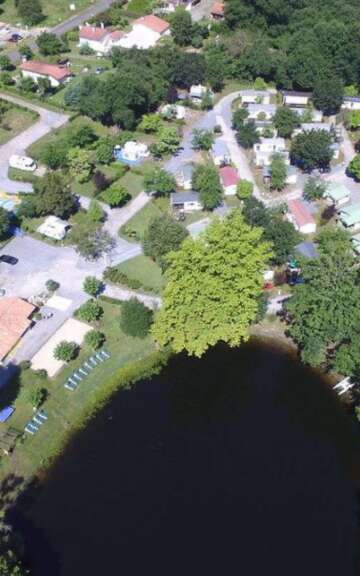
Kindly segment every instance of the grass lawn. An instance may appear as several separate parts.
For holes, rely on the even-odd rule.
[[[52,380],[40,376],[31,370],[23,370],[18,379],[9,386],[8,391],[14,393],[20,385],[20,393],[13,403],[15,411],[8,424],[0,424],[0,432],[10,426],[21,431],[34,413],[27,399],[29,388],[36,383],[48,389],[49,395],[43,407],[50,417],[34,436],[26,437],[23,443],[19,443],[11,457],[1,455],[0,462],[0,476],[2,477],[11,472],[23,477],[28,477],[36,472],[40,466],[45,465],[47,457],[55,454],[60,447],[63,436],[67,434],[84,409],[91,404],[92,393],[104,383],[116,370],[125,365],[140,359],[155,351],[155,347],[150,337],[142,339],[128,337],[120,330],[119,321],[121,306],[103,302],[104,316],[100,323],[99,328],[107,335],[106,349],[110,351],[111,358],[96,368],[81,382],[76,390],[72,392],[65,389],[63,385],[72,372],[77,368],[91,355],[91,351],[84,346],[78,358],[67,366]],[[2,405],[10,400],[0,396]]]
[[[76,11],[70,11],[69,5],[72,3],[68,0],[42,0],[42,9],[45,17],[38,26],[54,26],[65,20],[80,11],[92,4],[92,0],[77,0],[73,3],[76,5]],[[21,20],[18,15],[15,5],[14,0],[4,0],[0,8],[0,16],[2,21],[17,24],[21,23]]]
[[[128,239],[134,239],[138,240],[142,238],[150,222],[154,217],[159,216],[164,212],[158,207],[157,203],[153,200],[147,204],[131,219],[127,223],[127,224],[120,229],[120,234],[124,236]]]
[[[153,293],[161,293],[164,286],[164,279],[160,268],[157,263],[144,255],[140,255],[130,260],[124,262],[117,267],[118,270],[126,275],[130,279],[140,281],[145,286],[152,289]]]
[[[120,180],[121,183],[125,188],[131,196],[133,198],[137,196],[143,189],[143,177],[140,175],[133,172],[130,169]]]
[[[10,104],[9,109],[2,115],[0,123],[0,146],[30,126],[37,120],[38,115],[33,111],[14,105]]]

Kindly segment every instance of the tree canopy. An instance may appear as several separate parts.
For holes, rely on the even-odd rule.
[[[313,129],[299,134],[292,140],[291,149],[291,155],[292,161],[306,172],[311,172],[314,168],[327,169],[333,156],[333,151],[331,147],[332,140],[330,134],[329,134],[323,130],[315,130]]]
[[[271,255],[270,243],[262,240],[262,229],[252,227],[246,224],[239,210],[234,210],[225,220],[216,219],[198,239],[188,237],[183,243],[180,250],[169,255],[169,267],[165,274],[167,283],[164,293],[163,306],[157,315],[153,329],[153,335],[160,345],[170,345],[177,352],[185,350],[192,355],[200,356],[210,347],[221,341],[235,347],[248,338],[248,326],[255,320],[258,310],[258,303],[263,281],[263,272]]]
[[[163,269],[167,264],[165,257],[170,251],[178,250],[182,242],[188,235],[186,228],[181,223],[177,222],[167,214],[164,214],[153,219],[150,223],[148,228],[145,233],[143,240],[143,249],[145,255],[156,259]]]

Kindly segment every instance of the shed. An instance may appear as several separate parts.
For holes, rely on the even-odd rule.
[[[360,203],[356,203],[343,208],[339,212],[339,218],[344,227],[349,228],[353,230],[356,230],[360,228]]]
[[[288,211],[286,216],[289,221],[293,223],[294,227],[299,231],[304,234],[313,234],[316,230],[316,223],[312,215],[309,211],[303,201],[297,200],[288,200]]]
[[[342,109],[349,110],[360,110],[360,96],[345,96],[343,99]]]
[[[170,202],[171,206],[174,211],[180,211],[189,212],[202,210],[199,193],[192,191],[187,192],[182,192],[172,193],[170,196]]]
[[[345,204],[350,201],[350,192],[346,186],[342,184],[331,182],[327,187],[326,191],[324,195],[331,203],[337,207]]]

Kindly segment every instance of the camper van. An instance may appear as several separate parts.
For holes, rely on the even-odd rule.
[[[10,167],[26,171],[30,171],[31,172],[35,171],[37,167],[36,163],[32,158],[24,156],[22,156],[14,154],[14,155],[10,156],[9,163]]]

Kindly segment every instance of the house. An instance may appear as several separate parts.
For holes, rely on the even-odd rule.
[[[215,164],[217,166],[227,165],[231,163],[231,156],[228,148],[223,139],[217,138],[212,146],[211,150],[211,154]]]
[[[192,85],[190,88],[190,92],[189,94],[191,99],[196,102],[197,101],[201,101],[202,99],[206,94],[208,91],[211,95],[212,94],[210,90],[205,86],[204,86],[200,84],[198,85]]]
[[[212,6],[211,9],[211,13],[210,11],[211,17],[215,20],[220,20],[224,19],[225,11],[225,7],[223,2],[221,2],[215,1]]]
[[[241,90],[240,93],[241,101],[243,105],[250,104],[260,104],[258,103],[269,105],[271,96],[269,91],[257,90],[250,89],[248,90]]]
[[[178,186],[183,188],[186,190],[191,190],[192,186],[192,180],[194,169],[193,165],[191,164],[184,164],[175,175],[176,182]]]
[[[285,217],[294,225],[295,229],[304,234],[310,234],[315,233],[316,229],[316,223],[312,215],[309,211],[305,204],[300,200],[289,200],[287,204],[288,204],[288,211]]]
[[[266,104],[260,103],[262,104],[249,104],[247,107],[248,115],[248,119],[254,119],[269,120],[275,115],[277,107],[278,106],[270,104]]]
[[[294,135],[296,135],[305,132],[314,131],[324,131],[330,134],[333,132],[333,127],[331,124],[320,122],[312,122],[310,123],[302,123],[299,128],[298,128],[294,131]]]
[[[174,211],[178,211],[189,212],[202,210],[199,193],[192,191],[182,192],[172,193],[170,196],[170,203],[171,207]]]
[[[68,81],[72,74],[69,68],[60,66],[61,65],[50,64],[34,60],[29,60],[21,63],[20,67],[23,77],[29,77],[36,82],[41,78],[48,78],[52,87],[57,87]]]
[[[184,120],[186,116],[186,109],[184,106],[175,104],[166,104],[160,108],[160,112],[165,118],[170,119]]]
[[[353,111],[354,110],[360,110],[360,97],[358,96],[345,96],[343,99],[342,109]]]
[[[152,14],[150,15],[143,16],[133,21],[131,31],[121,37],[118,43],[119,46],[125,48],[132,48],[147,49],[155,46],[160,39],[166,36],[170,35],[170,24],[166,21]]]
[[[125,163],[138,163],[150,156],[150,153],[147,145],[146,144],[134,141],[127,141],[123,147],[117,145],[114,149],[114,155],[115,159],[121,161]]]
[[[360,202],[355,204],[351,204],[346,207],[342,208],[339,212],[339,219],[342,224],[346,228],[350,229],[350,231],[354,231],[360,229]]]
[[[328,199],[331,204],[337,207],[341,206],[345,204],[350,201],[350,191],[343,184],[333,183],[328,184],[324,197]]]
[[[56,240],[62,240],[65,238],[66,234],[70,227],[68,223],[53,215],[49,215],[45,220],[38,228],[37,231],[41,234],[49,238]]]
[[[31,317],[36,307],[20,298],[12,297],[10,298],[4,298],[0,300],[0,362],[2,362],[24,334],[31,327]]]
[[[311,122],[321,122],[323,118],[323,112],[314,108],[306,107],[299,107],[289,106],[289,108],[301,118],[305,115],[311,114]]]
[[[80,47],[87,46],[93,50],[98,54],[108,54],[114,46],[119,46],[120,39],[124,36],[124,32],[107,28],[106,29],[102,23],[101,26],[94,26],[87,24],[79,27],[79,41],[78,46]]]
[[[286,151],[285,143],[285,139],[280,137],[274,138],[261,138],[259,143],[253,145],[253,149],[255,157],[255,162],[256,166],[269,166],[271,163],[272,156],[277,153],[279,153],[283,155],[285,163],[288,164],[290,163],[288,150]]]
[[[307,106],[312,95],[313,94],[309,92],[291,91],[282,91],[283,104],[287,106],[298,107],[302,107]]]
[[[235,195],[237,191],[237,186],[240,181],[240,179],[237,171],[234,167],[230,166],[224,166],[219,171],[221,183],[226,196]]]
[[[351,243],[352,241],[354,251],[358,254],[360,254],[360,234],[357,234],[351,237]]]

